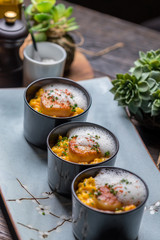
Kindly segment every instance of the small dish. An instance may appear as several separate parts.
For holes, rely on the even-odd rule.
[[[54,78],[45,78],[37,80],[30,84],[26,89],[24,95],[24,135],[27,141],[33,144],[38,147],[45,149],[46,149],[46,140],[49,133],[53,128],[61,124],[66,122],[85,121],[86,119],[92,102],[91,97],[87,90],[84,88],[79,84],[69,79],[58,77]],[[39,112],[32,108],[29,104],[30,100],[34,98],[37,91],[48,84],[61,84],[69,87],[73,87],[78,90],[82,92],[86,100],[86,109],[81,113],[75,116],[67,117],[54,117],[43,114]]]
[[[71,196],[71,185],[72,181],[77,174],[83,170],[91,167],[92,166],[114,166],[119,149],[119,143],[115,135],[107,129],[99,125],[93,123],[85,122],[69,122],[71,123],[66,123],[59,126],[53,129],[48,136],[47,140],[48,154],[48,182],[52,190],[66,196]],[[102,131],[110,136],[113,142],[114,146],[114,151],[112,155],[106,160],[98,163],[92,164],[82,164],[65,160],[59,157],[52,151],[52,147],[56,144],[59,136],[66,137],[67,133],[71,130],[77,128],[82,128],[84,127],[92,127],[98,129]]]
[[[91,240],[89,239],[95,240],[100,239],[104,240],[106,239],[119,240],[135,240],[137,239],[141,221],[144,209],[148,196],[148,188],[146,184],[140,177],[133,173],[124,169],[112,167],[94,167],[83,171],[77,175],[74,179],[72,183],[72,227],[73,233],[78,240],[84,239],[85,240]],[[78,184],[84,181],[84,179],[97,176],[102,170],[107,172],[110,171],[115,173],[113,174],[129,174],[129,176],[132,176],[137,179],[142,184],[144,192],[143,198],[141,200],[143,199],[137,207],[131,210],[127,211],[121,211],[117,213],[116,212],[100,210],[96,208],[91,207],[82,202],[78,197],[76,193],[79,185]]]

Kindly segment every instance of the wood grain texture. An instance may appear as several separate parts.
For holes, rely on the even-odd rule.
[[[124,21],[114,17],[104,14],[73,4],[63,1],[58,1],[65,3],[66,7],[70,5],[74,6],[74,15],[80,27],[79,31],[83,36],[85,41],[82,47],[85,49],[97,52],[118,42],[123,42],[125,47],[117,49],[99,57],[92,57],[85,55],[92,67],[94,73],[94,77],[99,77],[108,75],[113,79],[117,73],[123,73],[128,72],[129,68],[133,65],[133,63],[138,57],[138,51],[146,51],[151,49],[155,50],[159,48],[160,38],[160,32],[153,31],[138,25]],[[143,129],[137,126],[142,138],[155,162],[157,161],[159,155],[160,143],[160,138],[158,137],[158,133],[149,132],[145,129]],[[10,240],[12,239],[9,233],[6,223],[4,219],[1,210],[0,213],[0,240]],[[25,0],[27,6],[30,0]],[[83,67],[85,69],[85,63]],[[86,78],[84,74],[84,79]]]
[[[8,228],[4,217],[1,208],[0,210],[0,239],[3,240],[12,240],[12,238],[10,232],[9,233]]]

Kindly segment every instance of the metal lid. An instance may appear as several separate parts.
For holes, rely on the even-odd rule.
[[[4,18],[0,19],[0,39],[3,40],[17,40],[26,37],[28,33],[27,29],[23,22],[20,20],[16,20],[16,13],[12,11],[8,11],[4,13]]]
[[[17,17],[17,13],[13,11],[8,11],[4,13],[4,16],[6,23],[13,24],[15,23]]]

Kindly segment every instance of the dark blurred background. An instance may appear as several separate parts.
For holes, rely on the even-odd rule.
[[[76,3],[89,8],[120,18],[128,21],[143,25],[150,28],[160,31],[160,0],[108,0],[101,0],[97,1],[89,0],[68,0],[68,2]]]

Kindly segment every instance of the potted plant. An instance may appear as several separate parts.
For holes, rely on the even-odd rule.
[[[110,91],[114,94],[114,100],[118,101],[118,105],[122,106],[127,108],[130,113],[131,117],[135,119],[139,122],[146,127],[153,129],[160,129],[160,50],[154,51],[152,50],[145,53],[143,52],[139,52],[139,59],[136,60],[133,67],[130,70],[131,74],[125,73],[127,74],[117,74],[116,79],[112,81],[113,86]]]
[[[56,0],[31,0],[31,4],[26,8],[25,13],[26,18],[29,20],[31,26],[29,31],[34,33],[36,41],[50,41],[58,44],[62,46],[66,50],[67,54],[67,58],[65,67],[65,71],[68,71],[72,62],[74,58],[75,48],[75,44],[74,40],[70,34],[69,33],[69,32],[77,29],[78,27],[74,17],[71,17],[71,16],[73,12],[73,7],[69,6],[71,7],[66,8],[64,4],[56,4]]]

